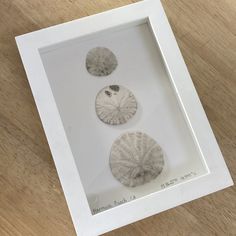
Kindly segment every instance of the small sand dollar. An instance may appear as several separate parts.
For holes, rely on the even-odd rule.
[[[97,115],[101,121],[102,121],[107,124],[114,125],[118,125],[126,123],[127,121],[133,117],[137,110],[137,103],[135,97],[131,91],[124,87],[119,85],[111,85],[102,89],[98,94],[96,98],[95,105]]]
[[[86,66],[87,70],[91,75],[98,76],[106,76],[111,74],[116,68],[118,64],[115,54],[110,50],[108,48],[102,47],[98,47],[91,49],[88,53],[86,59]]]
[[[110,161],[110,168],[113,175],[119,182],[128,187],[135,187],[149,182],[154,179],[162,172],[164,164],[164,155],[162,150],[155,140],[146,134],[141,132],[129,132],[124,134],[120,137],[115,140],[113,144],[111,149],[109,163]]]

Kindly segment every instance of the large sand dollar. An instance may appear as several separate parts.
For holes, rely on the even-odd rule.
[[[119,85],[111,85],[102,89],[98,94],[96,98],[95,105],[97,115],[101,121],[102,121],[107,124],[114,125],[118,125],[126,123],[127,121],[133,117],[137,110],[137,103],[135,97],[131,91],[124,87]]]
[[[87,70],[91,75],[96,76],[107,76],[111,74],[116,68],[118,64],[115,54],[110,50],[108,48],[102,47],[98,47],[91,49],[88,53],[86,59],[86,66]]]
[[[155,140],[146,134],[141,132],[129,132],[124,134],[120,137],[115,140],[112,146],[110,154],[110,165],[111,171],[113,175],[119,182],[128,187],[135,187],[149,182],[154,179],[162,172],[164,164],[164,155],[162,150]]]

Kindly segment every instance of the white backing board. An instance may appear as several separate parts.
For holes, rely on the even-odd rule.
[[[92,213],[96,213],[135,198],[141,197],[164,188],[201,175],[207,172],[190,132],[176,98],[175,92],[171,85],[160,53],[147,23],[110,32],[82,41],[70,42],[41,53],[42,60],[56,101],[77,166],[85,192],[88,198]],[[114,140],[125,132],[138,130],[144,132],[154,138],[161,146],[165,153],[165,167],[160,176],[150,183],[134,188],[128,188],[120,184],[111,173],[109,165],[109,155],[111,146]],[[98,118],[95,111],[95,99],[98,92],[104,87],[113,84],[120,84],[130,89],[134,94],[138,102],[138,110],[136,115],[124,125],[113,126],[102,123]],[[104,77],[93,76],[87,72],[85,65],[86,56],[89,50],[97,46],[110,48],[118,58],[118,67],[111,75]]]

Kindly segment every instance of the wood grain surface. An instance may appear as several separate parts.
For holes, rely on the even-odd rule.
[[[0,0],[0,236],[32,235],[47,236],[75,235],[70,216],[45,136],[18,52],[14,38],[15,36],[103,11],[135,2],[131,0],[63,0]],[[236,0],[162,0],[164,7],[205,110],[222,151],[233,178],[236,179]],[[222,191],[218,192],[135,223],[106,234],[106,236],[121,236],[198,235],[236,235],[236,188],[232,187]]]

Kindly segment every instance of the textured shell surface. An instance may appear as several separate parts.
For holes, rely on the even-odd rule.
[[[137,102],[135,98],[135,97],[131,91],[124,87],[119,85],[111,85],[102,89],[98,94],[96,98],[95,105],[96,113],[100,120],[107,124],[113,125],[117,125],[126,123],[127,121],[133,117],[137,110]]]
[[[86,59],[86,66],[87,70],[91,75],[98,76],[106,76],[111,74],[116,68],[118,64],[117,59],[115,55],[112,51],[107,48],[103,47],[98,47],[91,49],[88,53]]]
[[[162,172],[164,165],[164,155],[162,149],[155,140],[146,134],[141,132],[129,132],[124,134],[120,137],[115,140],[112,146],[109,159],[111,171],[113,175],[119,182],[128,187],[135,187],[149,182],[154,179]]]

